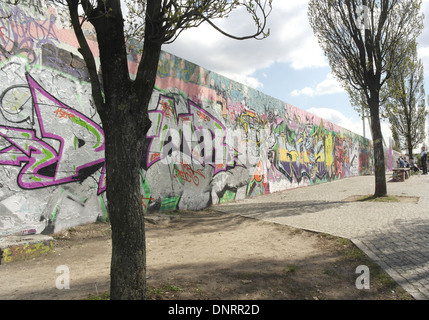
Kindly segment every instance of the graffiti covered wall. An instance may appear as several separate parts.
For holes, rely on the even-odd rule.
[[[157,80],[149,107],[152,126],[148,133],[141,160],[141,179],[142,203],[148,212],[181,209],[198,210],[214,204],[365,174],[372,173],[372,150],[368,140],[332,123],[163,51],[160,59]],[[45,0],[27,0],[18,7],[0,3],[0,33],[0,235],[56,232],[65,228],[108,218],[105,188],[108,178],[104,174],[104,136],[101,122],[92,103],[88,74],[77,50],[77,43],[71,30],[65,28],[59,12],[54,8],[46,9]],[[129,67],[131,75],[136,68],[137,53],[129,50]],[[91,47],[97,57],[97,47],[90,30],[86,30]]]
[[[104,155],[104,137],[100,122],[92,102],[87,73],[77,51],[77,43],[71,31],[63,28],[58,13],[53,9],[46,9],[45,0],[26,0],[20,2],[19,6],[10,5],[4,2],[0,3],[0,93],[0,235],[35,233],[50,233],[72,226],[107,218],[105,199],[103,192],[105,180],[103,175]]]
[[[143,179],[147,186],[157,185],[164,194],[167,190],[171,193],[166,197],[157,192],[151,192],[151,197],[146,205],[158,209],[168,202],[180,209],[199,209],[220,202],[239,199],[363,174],[370,174],[372,169],[371,158],[371,147],[366,139],[295,107],[223,77],[184,60],[164,52],[161,57],[158,75],[157,87],[152,98],[150,112],[153,126],[142,167],[146,170]],[[172,161],[172,164],[161,163],[164,146],[169,139],[168,130],[178,130],[190,126],[195,136],[186,140],[196,141],[190,148],[181,148],[180,161]],[[210,128],[210,132],[216,132],[212,139],[227,142],[213,148],[205,158],[210,158],[217,153],[226,154],[224,162],[194,161],[195,155],[190,153],[201,140],[201,134],[197,132],[202,128]],[[167,175],[165,179],[159,179],[160,174]],[[243,152],[247,154],[241,162]],[[184,143],[178,139],[178,146]],[[244,145],[243,151],[239,148]]]

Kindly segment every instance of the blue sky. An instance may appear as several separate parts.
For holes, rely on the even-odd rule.
[[[173,44],[163,45],[163,50],[193,62],[207,69],[214,71],[283,101],[322,117],[356,133],[363,135],[363,124],[358,114],[350,104],[348,96],[331,75],[331,70],[325,57],[317,42],[309,25],[307,15],[308,0],[273,0],[273,10],[269,18],[269,26],[272,34],[265,40],[251,40],[239,41],[226,38],[207,25],[185,31],[179,37]],[[426,98],[429,94],[429,0],[423,0],[422,11],[425,15],[425,29],[419,39],[419,54],[425,65],[425,78]],[[219,26],[235,34],[243,34],[252,27],[252,21],[246,20],[246,15],[239,13],[229,19],[220,21]],[[387,144],[390,136],[389,125],[385,123],[381,127]],[[366,123],[366,137],[371,137],[368,125]]]

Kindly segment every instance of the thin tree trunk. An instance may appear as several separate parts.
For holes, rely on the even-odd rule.
[[[413,148],[411,132],[411,126],[410,126],[408,131],[407,138],[407,145],[409,157],[411,159],[413,156]]]
[[[369,102],[371,121],[371,128],[373,140],[374,160],[375,182],[375,191],[374,196],[379,197],[386,196],[387,194],[386,176],[385,169],[385,159],[384,154],[383,139],[380,122],[379,107],[379,97],[377,93],[374,93],[371,100]]]

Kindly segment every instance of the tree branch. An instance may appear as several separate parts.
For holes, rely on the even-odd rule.
[[[78,48],[84,59],[89,73],[92,91],[92,95],[98,112],[101,113],[104,109],[104,100],[102,94],[102,90],[100,82],[97,71],[97,68],[93,54],[88,44],[85,36],[83,32],[78,12],[79,0],[67,0],[67,2],[71,19],[72,25],[74,29],[80,48]]]

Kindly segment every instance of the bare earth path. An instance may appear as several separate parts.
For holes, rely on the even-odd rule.
[[[176,218],[165,224],[160,219],[156,224],[147,222],[147,254],[148,298],[160,300],[175,299],[242,299],[246,300],[283,299],[321,300],[326,299],[413,299],[404,290],[348,240],[292,228],[286,226],[219,212],[211,209],[198,212],[175,212]],[[109,288],[110,252],[111,246],[109,225],[104,222],[75,228],[55,235],[55,252],[31,260],[0,265],[0,299],[43,299],[85,299],[92,295],[108,292]],[[356,288],[356,267],[367,264],[371,271],[370,290],[360,290]],[[56,289],[56,279],[63,274],[56,272],[58,266],[67,266],[70,271],[70,289]]]

